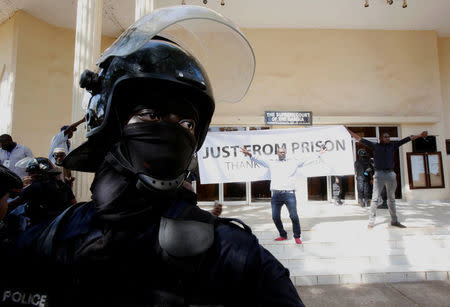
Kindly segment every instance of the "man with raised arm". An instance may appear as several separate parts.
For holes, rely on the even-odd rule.
[[[277,149],[277,158],[265,160],[267,159],[257,158],[253,155],[243,146],[240,150],[254,162],[269,169],[271,180],[270,188],[272,195],[271,199],[272,217],[280,236],[274,240],[277,241],[282,241],[287,240],[287,233],[283,226],[280,215],[282,206],[286,204],[293,227],[294,241],[295,239],[296,244],[303,244],[300,237],[301,233],[301,228],[297,211],[295,189],[295,179],[298,168],[308,165],[317,161],[321,157],[309,160],[299,160],[286,158],[286,149],[283,147]],[[323,147],[320,153],[321,155],[325,150]]]
[[[374,226],[378,201],[383,188],[386,187],[388,201],[388,205],[391,218],[391,225],[400,228],[406,228],[406,226],[398,222],[396,211],[395,196],[395,191],[397,186],[396,175],[393,169],[394,167],[394,151],[404,144],[410,141],[422,137],[426,137],[428,134],[426,130],[417,135],[412,135],[399,141],[390,141],[390,137],[389,133],[383,133],[380,139],[380,143],[375,143],[361,137],[346,127],[347,130],[353,138],[372,149],[374,156],[374,162],[375,172],[373,178],[373,186],[372,199],[370,209],[368,229],[372,229]]]

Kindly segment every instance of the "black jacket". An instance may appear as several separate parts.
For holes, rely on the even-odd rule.
[[[154,194],[150,197],[136,190],[134,186],[107,168],[99,172],[93,186],[93,202],[71,207],[53,221],[33,226],[19,239],[15,249],[3,255],[9,263],[14,262],[0,275],[3,301],[2,306],[28,306],[14,302],[20,295],[25,303],[47,301],[49,306],[186,306],[190,304],[206,305],[245,306],[304,306],[290,279],[288,270],[263,247],[247,226],[228,219],[216,218],[196,206],[196,195],[184,189],[180,189],[173,195]],[[181,258],[171,251],[170,246],[166,248],[160,235],[164,230],[161,217],[177,222],[212,226],[213,239],[207,249]],[[98,194],[108,182],[110,188],[109,193]],[[181,233],[175,233],[173,240]]]

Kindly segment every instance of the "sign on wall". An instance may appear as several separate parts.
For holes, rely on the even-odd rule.
[[[265,121],[266,125],[312,125],[312,112],[294,111],[265,111]]]

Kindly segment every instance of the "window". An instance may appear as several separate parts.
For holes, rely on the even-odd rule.
[[[308,200],[321,201],[327,200],[327,178],[328,177],[325,176],[321,177],[307,177],[308,195]]]
[[[450,139],[447,139],[446,142],[446,149],[447,155],[450,155]]]
[[[398,137],[398,131],[397,127],[392,127],[380,126],[379,129],[379,134],[381,137],[384,133],[388,133],[392,139],[393,138]]]
[[[362,137],[377,137],[376,132],[376,127],[348,127],[351,131],[357,134]]]
[[[418,189],[441,188],[445,188],[441,152],[436,152],[434,153],[407,153],[408,174],[409,182],[410,189]]]

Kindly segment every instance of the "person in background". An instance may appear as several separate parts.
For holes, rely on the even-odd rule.
[[[14,216],[9,217],[7,214],[9,210],[9,205],[8,203],[9,199],[14,197],[22,189],[23,185],[21,179],[13,172],[7,168],[0,165],[0,250],[3,254],[4,250],[2,248],[13,242],[12,237],[19,233],[15,230],[18,228],[19,218]]]
[[[341,195],[342,191],[341,186],[342,184],[340,180],[340,177],[336,176],[334,178],[333,188],[333,192],[332,192],[335,206],[336,205],[342,205],[343,203],[341,199]]]
[[[26,165],[26,171],[32,179],[31,184],[24,188],[19,197],[10,202],[10,210],[26,203],[25,210],[25,215],[30,218],[31,225],[35,225],[44,220],[48,220],[56,216],[70,206],[76,203],[76,199],[69,186],[57,178],[60,173],[50,161],[44,157],[38,157],[28,161]]]
[[[53,137],[51,143],[49,151],[49,157],[48,157],[51,162],[55,164],[55,158],[53,155],[55,148],[62,148],[66,151],[66,156],[71,150],[71,144],[70,140],[73,136],[73,134],[77,129],[77,128],[81,123],[85,122],[85,118],[83,118],[78,121],[74,123],[69,126],[66,125],[61,127],[60,132]]]
[[[373,188],[372,199],[370,209],[368,228],[373,229],[375,220],[378,202],[384,186],[386,187],[387,201],[391,218],[391,225],[400,228],[406,228],[406,226],[398,222],[395,200],[395,192],[397,185],[396,175],[393,169],[394,167],[394,154],[397,149],[404,144],[412,140],[422,137],[426,137],[428,133],[424,131],[417,135],[412,135],[399,141],[390,141],[390,137],[389,133],[383,133],[380,139],[380,143],[375,143],[361,137],[346,127],[351,136],[358,141],[372,149],[374,156],[374,164],[375,172],[373,178]]]
[[[361,207],[369,207],[370,191],[371,187],[370,182],[372,176],[373,170],[370,160],[365,149],[361,148],[357,152],[358,157],[354,164],[356,176],[357,184],[358,198],[358,202]]]
[[[386,187],[383,187],[383,189],[380,195],[380,199],[379,199],[377,208],[380,209],[388,209],[387,200],[387,196]]]
[[[58,147],[53,150],[53,154],[52,155],[55,161],[55,168],[62,173],[59,175],[59,179],[67,184],[72,188],[73,186],[73,182],[75,179],[72,175],[71,170],[67,169],[63,167],[63,162],[66,156],[66,150],[63,148]]]
[[[16,163],[22,159],[28,157],[33,157],[32,151],[26,146],[14,142],[11,136],[7,134],[2,134],[4,135],[0,135],[0,143],[1,147],[0,152],[0,164],[9,169],[19,176],[21,178],[27,175],[26,174],[25,170],[20,168],[16,168]]]
[[[5,167],[0,165],[0,220],[1,222],[8,211],[8,199],[10,198],[10,194],[15,192],[15,190],[19,190],[23,188],[23,184],[19,176],[18,176],[12,171]]]

